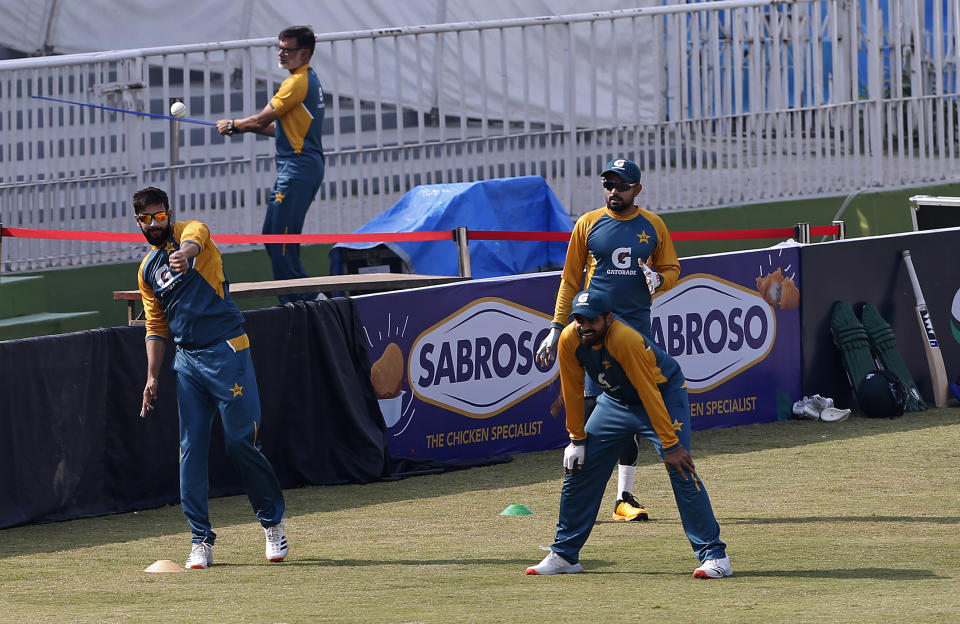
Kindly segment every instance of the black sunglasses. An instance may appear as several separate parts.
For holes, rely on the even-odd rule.
[[[289,54],[296,51],[302,50],[305,48],[297,47],[285,47],[277,45],[276,48],[280,54]]]
[[[603,188],[607,190],[621,192],[625,192],[630,190],[634,185],[634,184],[626,182],[618,182],[607,180],[602,183]]]

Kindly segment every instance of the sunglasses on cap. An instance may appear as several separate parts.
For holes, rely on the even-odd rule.
[[[607,180],[602,183],[603,188],[607,190],[621,192],[625,192],[630,190],[634,185],[634,184],[627,182],[616,182],[611,180]]]
[[[136,216],[136,219],[141,223],[146,225],[150,225],[153,221],[162,222],[167,220],[168,214],[165,210],[157,213],[149,214],[141,214]]]

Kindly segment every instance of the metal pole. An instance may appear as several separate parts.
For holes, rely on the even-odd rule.
[[[838,227],[838,232],[834,240],[843,240],[846,238],[846,234],[845,221],[841,220],[833,220],[831,225]]]
[[[452,230],[453,239],[456,243],[458,248],[458,256],[459,272],[461,277],[472,278],[472,274],[470,260],[468,238],[468,231],[466,226],[460,226]]]
[[[802,222],[794,225],[794,240],[801,244],[809,244],[811,241],[811,227],[809,222]]]
[[[168,183],[168,193],[171,209],[177,208],[176,180],[177,174],[176,166],[180,163],[179,154],[180,141],[179,132],[179,120],[170,119],[170,165]],[[169,104],[171,105],[175,102],[181,101],[180,98],[172,98]]]

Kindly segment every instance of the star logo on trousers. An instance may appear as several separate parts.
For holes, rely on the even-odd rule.
[[[682,423],[676,419],[675,418],[671,424],[675,430],[676,431],[682,431],[683,423]]]
[[[243,387],[239,385],[239,384],[235,382],[235,385],[229,390],[233,393],[233,397],[242,396]]]
[[[285,197],[285,196],[282,192],[278,191],[277,191],[274,196],[274,201],[278,203],[282,203]]]

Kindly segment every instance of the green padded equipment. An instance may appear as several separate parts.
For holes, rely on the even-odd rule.
[[[891,327],[872,304],[864,303],[861,313],[862,324],[867,334],[872,350],[884,369],[895,374],[904,386],[908,395],[905,411],[914,412],[923,410],[928,407],[920,395],[917,387],[897,347],[895,336]]]
[[[867,374],[878,368],[870,349],[870,343],[866,331],[849,303],[837,300],[834,304],[831,316],[831,330],[835,344],[840,352],[842,365],[847,375],[854,397],[857,398],[857,390],[860,383]]]

